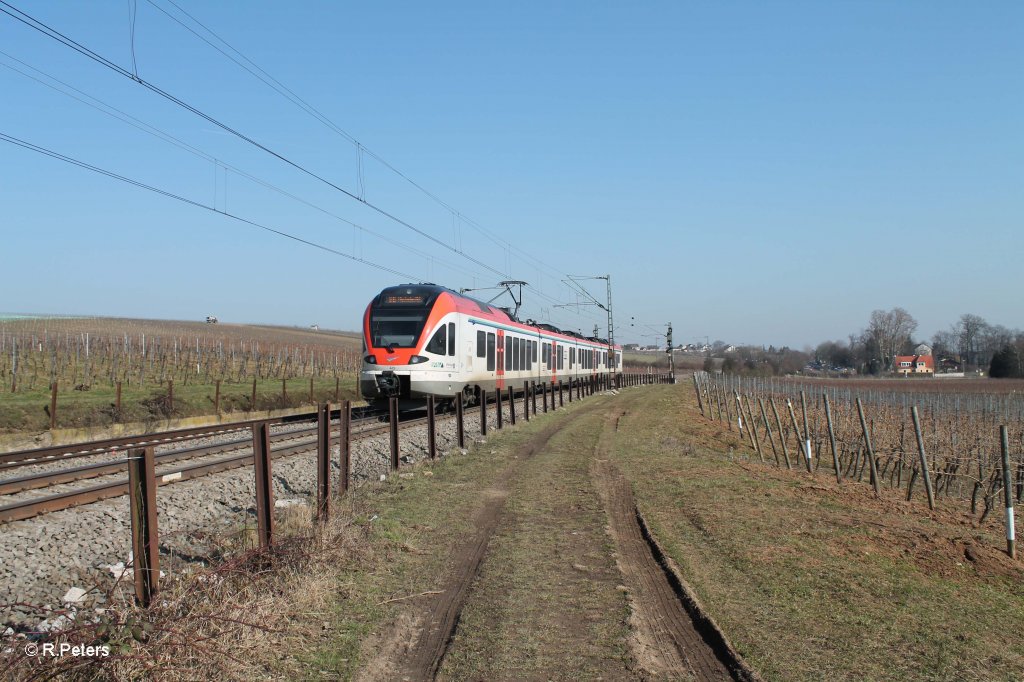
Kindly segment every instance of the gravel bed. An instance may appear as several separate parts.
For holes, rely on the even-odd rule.
[[[112,581],[115,571],[130,561],[130,525],[127,496],[122,496],[0,526],[0,623],[35,626],[41,619],[38,610],[21,604],[58,609],[69,588],[78,587],[90,591],[80,606],[101,606],[101,594]],[[159,487],[157,499],[162,571],[173,572],[185,565],[206,562],[215,547],[211,543],[240,528],[255,526],[255,486],[251,469],[238,469]],[[273,461],[274,496],[279,505],[308,504],[316,495],[315,449]],[[379,480],[390,473],[390,437],[385,433],[352,441],[351,477],[353,485]],[[427,458],[427,425],[419,423],[400,430],[401,461],[406,466]],[[453,416],[439,415],[435,440],[441,456],[456,449],[456,427]],[[474,408],[464,414],[467,441],[485,442],[479,433],[479,411]],[[238,435],[226,434],[194,441],[206,445],[230,440]],[[493,405],[488,406],[488,433],[496,433],[496,412]],[[332,467],[338,472],[338,445],[333,448]],[[517,417],[522,420],[523,400],[517,400]],[[301,429],[302,425],[282,425],[283,430]],[[104,590],[91,590],[99,584]],[[159,447],[173,449],[175,444]],[[130,573],[123,578],[130,583]]]

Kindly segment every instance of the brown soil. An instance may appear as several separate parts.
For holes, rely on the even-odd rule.
[[[703,611],[638,515],[629,483],[607,458],[621,408],[614,408],[602,417],[593,413],[604,404],[596,402],[573,415],[574,420],[587,419],[587,425],[603,423],[595,445],[584,446],[580,481],[561,479],[572,487],[590,487],[594,510],[609,521],[607,530],[615,560],[604,570],[594,554],[587,565],[580,552],[588,548],[575,546],[535,547],[534,560],[548,561],[547,551],[554,550],[553,562],[572,567],[571,575],[561,575],[561,568],[552,568],[549,578],[555,596],[581,578],[608,582],[609,590],[620,580],[619,589],[628,595],[630,605],[628,654],[615,665],[610,657],[604,672],[611,678],[718,680],[757,680]],[[435,680],[455,635],[463,609],[467,604],[484,605],[479,600],[508,602],[511,593],[495,588],[493,575],[479,578],[487,585],[475,585],[484,564],[490,565],[488,548],[494,536],[510,539],[521,530],[520,524],[534,522],[505,509],[508,499],[525,495],[523,486],[536,485],[533,478],[520,480],[524,462],[554,445],[548,443],[565,425],[561,421],[548,427],[517,452],[493,485],[482,492],[472,536],[454,548],[437,588],[406,599],[402,610],[372,645],[373,657],[363,665],[358,680]],[[571,602],[561,602],[555,597],[543,622],[533,622],[531,627],[551,633],[561,631],[586,636],[577,619],[590,620],[600,617]],[[578,501],[558,513],[561,538],[585,535],[567,532],[578,522],[597,520]],[[488,603],[483,613],[497,633],[509,626],[502,613],[535,605]],[[550,672],[539,677],[521,669],[523,679],[552,679],[570,671]],[[498,665],[499,676],[512,672]],[[573,466],[567,459],[559,466]]]
[[[630,644],[637,664],[647,674],[658,678],[706,680],[753,679],[732,648],[726,644],[720,632],[701,611],[691,595],[685,595],[682,583],[665,563],[664,554],[653,544],[653,538],[642,528],[630,485],[615,465],[608,460],[608,438],[617,425],[622,412],[608,414],[591,469],[591,475],[601,495],[609,520],[609,532],[617,548],[617,562],[629,592],[632,611],[630,622],[633,632]]]
[[[468,542],[457,545],[448,563],[452,567],[439,590],[424,593],[417,604],[415,599],[391,626],[389,631],[375,647],[378,654],[365,665],[357,677],[366,681],[401,679],[406,680],[432,680],[436,675],[456,627],[471,586],[483,560],[490,540],[501,519],[511,482],[521,467],[521,462],[542,449],[561,427],[561,423],[554,423],[518,452],[492,487],[482,492],[482,505],[474,520],[476,532]]]

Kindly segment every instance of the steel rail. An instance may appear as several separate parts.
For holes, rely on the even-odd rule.
[[[58,511],[126,494],[128,490],[128,481],[122,480],[115,482],[102,484],[47,496],[33,498],[0,506],[0,523],[29,519],[48,512]],[[157,484],[161,485],[197,478],[207,475],[245,466],[253,462],[252,452],[245,454],[179,468],[165,469],[157,473]],[[280,448],[271,452],[274,459],[289,456],[315,448],[317,444],[316,439]],[[352,433],[353,439],[359,440],[387,431],[388,425],[378,425]],[[416,426],[426,421],[425,417],[400,423],[403,428]]]
[[[316,412],[312,411],[266,419],[254,419],[235,422],[201,426],[154,433],[125,436],[82,443],[69,444],[0,453],[0,465],[25,462],[33,464],[43,460],[54,460],[58,458],[92,456],[111,449],[129,447],[141,447],[151,445],[158,445],[233,432],[249,428],[254,424],[267,423],[274,425],[316,420]],[[381,412],[375,411],[368,407],[353,408],[353,416],[359,419],[380,416]],[[340,416],[340,408],[331,412],[332,419]]]

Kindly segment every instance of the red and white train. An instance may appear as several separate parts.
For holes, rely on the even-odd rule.
[[[386,288],[371,301],[364,314],[363,326],[365,354],[360,375],[360,392],[367,401],[374,403],[393,397],[422,401],[428,396],[453,396],[460,393],[465,404],[475,401],[480,391],[493,392],[507,387],[522,388],[525,382],[550,383],[617,373],[621,370],[621,347],[610,347],[607,341],[560,330],[550,325],[516,321],[507,311],[433,284],[408,284]]]

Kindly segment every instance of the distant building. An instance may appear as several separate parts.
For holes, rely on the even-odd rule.
[[[934,374],[935,370],[934,359],[932,355],[916,355],[895,356],[893,368],[895,373],[903,375],[920,374]]]
[[[921,343],[916,346],[914,350],[915,355],[924,356],[930,356],[934,353],[932,347],[925,343]]]

